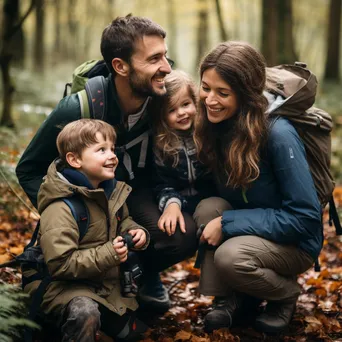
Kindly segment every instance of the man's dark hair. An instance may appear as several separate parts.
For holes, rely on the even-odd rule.
[[[144,36],[158,35],[165,39],[166,33],[162,27],[151,20],[143,17],[132,16],[132,14],[129,14],[124,17],[118,17],[114,20],[103,30],[101,41],[101,53],[109,69],[114,76],[115,73],[111,65],[113,58],[120,58],[129,63],[133,54],[136,41]]]

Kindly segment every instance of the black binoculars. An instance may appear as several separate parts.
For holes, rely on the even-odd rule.
[[[138,286],[142,275],[142,271],[139,265],[139,260],[137,254],[130,249],[134,248],[134,244],[132,235],[128,233],[124,233],[126,234],[122,235],[124,244],[128,247],[128,253],[127,260],[123,263],[120,266],[121,289],[121,293],[123,297],[131,298],[136,296],[138,292]]]

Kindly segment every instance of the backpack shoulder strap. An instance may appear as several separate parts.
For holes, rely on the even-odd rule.
[[[108,82],[105,77],[101,76],[96,76],[88,80],[85,85],[85,89],[82,90],[77,93],[79,99],[81,111],[81,118],[92,118],[101,120],[105,121],[107,114],[107,102],[106,104]]]
[[[81,118],[91,118],[89,105],[88,102],[88,97],[85,89],[84,89],[76,93],[79,99],[81,114]]]
[[[331,227],[333,221],[335,227],[336,233],[336,235],[342,235],[342,229],[338,214],[335,204],[333,196],[329,202],[329,223]]]
[[[85,235],[88,229],[90,217],[89,216],[89,212],[84,200],[77,196],[73,196],[75,197],[64,198],[62,199],[64,203],[66,203],[69,207],[72,213],[72,214],[76,221],[79,229],[79,241],[81,241]]]
[[[33,246],[34,246],[35,242],[36,243],[39,231],[40,225],[40,220],[38,220],[37,224],[31,238],[31,240],[26,246],[24,249],[25,251],[29,248]]]

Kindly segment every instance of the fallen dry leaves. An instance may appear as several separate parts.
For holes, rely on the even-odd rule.
[[[280,336],[267,336],[256,331],[248,325],[235,327],[229,330],[221,329],[209,334],[203,333],[203,319],[209,309],[212,298],[200,295],[197,290],[199,278],[199,270],[193,268],[194,260],[190,259],[176,265],[162,274],[162,278],[169,291],[173,306],[163,317],[153,317],[144,313],[140,313],[150,328],[142,341],[147,342],[157,341],[164,342],[182,341],[187,342],[213,342],[264,341],[293,341],[297,342],[312,341],[328,342],[333,341],[342,341],[342,237],[336,237],[334,227],[329,227],[327,213],[324,213],[324,226],[325,242],[320,257],[321,272],[315,272],[311,269],[299,276],[298,281],[304,289],[298,301],[297,310],[289,329]],[[29,241],[36,222],[36,216],[18,204],[18,209],[10,214],[0,207],[0,263],[11,260],[14,256],[20,254],[25,246]],[[21,275],[19,271],[8,267],[0,270],[0,283],[12,283],[16,284],[21,282]],[[13,196],[4,185],[0,185],[0,198],[3,194],[6,201],[14,201]],[[342,209],[342,187],[338,187],[335,191],[336,204]]]

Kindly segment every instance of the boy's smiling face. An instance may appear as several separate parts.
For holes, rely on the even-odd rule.
[[[96,137],[97,143],[93,144],[82,151],[81,156],[76,158],[77,166],[75,168],[87,176],[88,179],[94,188],[98,188],[100,183],[105,180],[113,179],[115,175],[115,171],[117,167],[118,163],[118,159],[114,152],[114,145],[113,141],[109,140],[105,140],[103,136],[100,132],[96,132]]]

